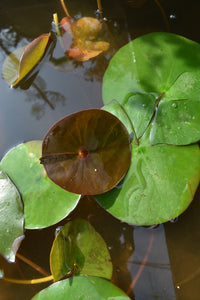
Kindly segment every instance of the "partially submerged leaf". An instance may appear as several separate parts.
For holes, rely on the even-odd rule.
[[[10,85],[14,87],[18,85],[40,62],[46,52],[47,49],[49,44],[52,40],[51,39],[51,34],[49,33],[47,34],[43,34],[32,41],[31,43],[24,47],[20,48],[16,50],[8,56],[4,63],[3,68],[3,74],[5,79],[9,84]]]
[[[58,281],[65,276],[76,276],[80,275],[95,276],[102,277],[107,279],[111,279],[112,273],[112,264],[110,255],[105,242],[103,239],[87,221],[82,219],[76,219],[68,223],[60,230],[55,239],[52,248],[50,256],[50,262],[51,272],[54,278],[54,281]]]
[[[200,71],[198,70],[200,66],[200,44],[183,37],[174,34],[157,32],[159,33],[151,33],[140,37],[127,44],[118,51],[111,60],[108,68],[104,76],[103,85],[103,98],[105,104],[115,99],[121,103],[126,110],[135,127],[136,133],[139,137],[153,118],[152,134],[150,136],[151,144],[165,143],[167,144],[184,145],[196,142],[200,140],[200,119],[198,115],[200,104]],[[140,99],[136,99],[132,96],[126,101],[127,95],[136,95],[140,95]],[[146,108],[143,110],[141,104],[145,104]],[[142,117],[145,118],[142,125]]]
[[[32,300],[56,300],[54,299],[61,300],[67,300],[65,299],[74,300],[79,300],[77,299],[84,300],[131,300],[124,292],[114,285],[108,281],[104,279],[92,276],[88,276],[86,277],[74,277],[72,280],[68,279],[57,282],[44,289],[32,298]]]
[[[12,149],[5,155],[0,163],[0,168],[5,171],[17,187],[20,192],[24,204],[25,226],[28,229],[43,228],[55,224],[67,216],[76,206],[81,196],[70,193],[62,189],[53,183],[48,177],[43,167],[40,163],[39,158],[41,154],[42,141],[33,141],[22,144],[21,144]]]
[[[109,47],[109,43],[104,41],[98,40],[98,36],[102,29],[102,25],[97,19],[89,17],[84,17],[80,19],[73,22],[71,18],[66,18],[66,17],[61,20],[61,25],[64,31],[63,35],[64,43],[66,50],[67,54],[72,58],[78,61],[86,61],[92,58],[97,56],[101,53],[107,51]]]
[[[177,217],[187,208],[193,199],[196,190],[199,184],[200,178],[200,153],[198,145],[182,146],[159,145],[151,146],[149,139],[150,127],[139,141],[139,146],[132,144],[132,158],[130,167],[124,179],[120,184],[110,191],[106,193],[95,197],[99,204],[105,208],[109,212],[117,218],[128,223],[139,225],[151,225],[165,222]],[[119,114],[119,109],[117,106],[117,115],[123,123],[127,122],[127,116],[124,114]],[[114,113],[114,106],[110,105],[112,113]],[[109,105],[105,107],[109,111]]]
[[[24,218],[23,213],[23,207],[20,195],[17,189],[5,173],[0,170],[0,253],[5,256],[5,258],[14,263],[16,253],[18,249],[23,238],[24,238],[23,231]]]
[[[131,154],[129,136],[127,131],[123,124],[113,115],[105,111],[98,109],[87,109],[67,116],[53,125],[47,133],[43,141],[41,162],[43,163],[48,175],[56,184],[69,191],[80,194],[89,195],[99,194],[107,191],[114,187],[124,176],[129,167]]]

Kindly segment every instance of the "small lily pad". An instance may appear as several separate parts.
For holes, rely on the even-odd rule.
[[[23,207],[20,195],[17,189],[5,173],[0,170],[0,253],[4,255],[9,261],[14,262],[16,253],[20,245],[20,244],[24,237],[23,232],[24,218],[23,211]]]
[[[54,299],[61,300],[71,299],[76,300],[130,300],[130,298],[121,290],[108,281],[104,279],[96,277],[89,276],[85,277],[75,277],[71,279],[62,280],[53,284],[47,288],[43,290],[31,299],[34,300],[56,300]]]
[[[41,155],[42,141],[31,141],[20,145],[19,145],[12,149],[5,155],[0,163],[0,168],[8,174],[8,175],[15,184],[20,192],[24,205],[25,227],[29,229],[43,228],[55,224],[67,216],[75,207],[80,199],[80,195],[70,193],[62,189],[51,181],[48,177],[43,167],[40,163],[39,159]]]
[[[82,219],[77,219],[68,223],[60,230],[55,239],[52,248],[50,256],[50,263],[51,271],[55,281],[57,281],[64,277],[67,273],[74,276],[82,275],[104,277],[102,278],[111,279],[112,273],[112,264],[110,255],[105,242],[103,239],[88,222]]]
[[[53,125],[47,133],[43,141],[42,154],[41,162],[43,163],[48,175],[50,179],[63,188],[71,192],[80,194],[89,195],[99,194],[107,191],[113,188],[123,178],[129,167],[131,154],[129,135],[125,127],[118,118],[108,112],[98,109],[88,109],[67,116]]]

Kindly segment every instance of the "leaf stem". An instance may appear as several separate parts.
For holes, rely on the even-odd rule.
[[[30,266],[34,269],[36,270],[45,276],[49,276],[49,273],[47,272],[42,268],[33,262],[29,260],[29,259],[18,253],[17,252],[16,257],[17,257],[22,261],[29,265]]]
[[[60,0],[62,7],[65,13],[68,18],[72,18],[71,17],[66,6],[64,2],[64,0]]]
[[[155,105],[155,107],[158,107],[160,101],[163,96],[164,96],[165,92],[162,92],[158,97],[156,100]]]
[[[154,0],[154,1],[159,8],[163,17],[166,27],[168,32],[170,32],[170,26],[165,12],[162,6],[158,0]]]
[[[40,278],[28,280],[24,280],[12,278],[2,277],[1,279],[7,282],[19,284],[26,284],[24,285],[33,284],[37,284],[46,282],[51,281],[53,281],[53,275],[49,275],[51,276],[48,276]]]
[[[133,289],[139,278],[147,262],[150,251],[151,251],[154,239],[154,233],[153,231],[149,242],[149,243],[145,256],[143,260],[137,273],[133,279],[133,280],[126,293],[128,294],[126,295],[129,295]]]
[[[102,13],[103,9],[102,10],[101,0],[97,0],[97,5],[100,15]]]
[[[59,28],[59,24],[58,17],[57,13],[54,13],[53,16],[53,20],[55,24],[57,35],[59,37],[63,36],[62,35]]]

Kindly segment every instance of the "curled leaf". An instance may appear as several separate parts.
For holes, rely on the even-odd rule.
[[[31,42],[31,43],[24,47],[17,49],[12,53],[8,56],[4,63],[3,68],[3,75],[5,79],[11,86],[16,87],[22,80],[26,78],[27,74],[28,76],[32,70],[38,65],[45,54],[47,50],[48,46],[52,41],[50,32],[47,34],[43,34],[38,37]]]
[[[117,117],[105,111],[98,109],[88,109],[70,115],[60,120],[50,128],[43,141],[41,162],[42,162],[50,179],[63,188],[74,193],[91,195],[103,193],[111,189],[123,178],[129,167],[131,155],[130,147],[129,134],[124,126]]]
[[[50,265],[52,274],[54,278],[54,281],[58,281],[66,275],[68,276],[71,275],[76,276],[80,275],[89,276],[96,276],[108,279],[111,279],[112,273],[112,264],[110,255],[105,242],[103,239],[87,221],[82,219],[76,219],[66,224],[61,230],[60,230],[55,239],[51,250],[50,259]]]

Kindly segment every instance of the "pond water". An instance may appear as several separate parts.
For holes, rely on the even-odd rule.
[[[112,38],[105,29],[105,37],[111,44],[111,50],[105,55],[101,55],[91,61],[80,63],[70,61],[66,64],[56,64],[60,56],[59,46],[55,52],[55,60],[44,64],[34,84],[28,90],[16,89],[10,89],[6,82],[0,77],[0,159],[11,148],[22,142],[37,139],[42,139],[49,128],[58,120],[68,114],[85,108],[99,108],[103,106],[101,90],[103,75],[110,59],[117,49],[136,37],[150,32],[167,30],[165,20],[155,0],[112,0],[102,1],[105,17],[112,34]],[[96,204],[92,198],[82,198],[76,209],[66,220],[72,219],[78,216],[89,220],[106,241],[110,251],[114,268],[112,281],[130,295],[131,299],[142,300],[164,299],[191,300],[199,299],[200,291],[200,235],[199,231],[200,191],[197,191],[195,198],[187,211],[180,216],[177,220],[152,228],[132,226],[121,222],[112,217]],[[57,12],[60,20],[64,15],[59,1],[51,0],[34,0],[25,1],[2,1],[0,9],[0,69],[7,55],[18,47],[27,43],[43,33],[50,31],[53,12]],[[171,32],[179,34],[196,41],[200,42],[199,28],[200,22],[199,16],[200,6],[199,1],[167,0],[159,0],[168,18]],[[19,252],[49,271],[49,255],[56,228],[67,222],[64,220],[58,224],[43,230],[26,230],[26,239],[22,242]],[[33,287],[16,285],[0,281],[0,300],[7,300],[30,299],[38,291],[44,288],[48,284],[41,284]],[[70,0],[66,3],[72,16],[77,17],[87,16],[98,17],[96,0]],[[4,267],[7,277],[29,278],[38,277],[37,273],[17,259],[17,264],[8,264],[1,256],[0,267]],[[50,103],[45,101],[46,97]]]

